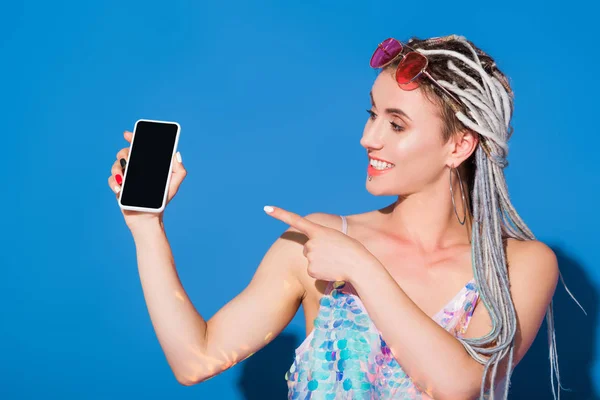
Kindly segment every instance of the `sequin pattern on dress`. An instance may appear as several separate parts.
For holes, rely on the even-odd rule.
[[[310,400],[383,399],[430,399],[412,381],[395,359],[382,336],[373,323],[356,292],[349,283],[337,282],[329,284],[325,294],[320,301],[319,313],[314,322],[314,328],[301,345],[296,349],[294,361],[285,376],[288,386],[288,399]],[[437,323],[456,336],[463,334],[473,313],[478,296],[474,282],[470,281],[434,318]]]

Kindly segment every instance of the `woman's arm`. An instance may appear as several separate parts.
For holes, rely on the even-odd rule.
[[[469,399],[478,397],[484,367],[473,359],[458,340],[418,308],[402,290],[381,264],[374,263],[373,266],[354,272],[351,282],[359,294],[371,318],[382,333],[394,356],[413,381],[434,399]],[[511,292],[516,310],[519,328],[516,338],[513,366],[518,363],[530,347],[538,331],[555,290],[558,278],[557,260],[552,250],[541,242],[527,241],[512,244],[515,248],[509,261]],[[486,335],[491,329],[490,319],[477,318],[474,313],[471,323],[468,333],[472,338]],[[497,382],[505,376],[506,363],[499,365]],[[482,302],[476,313],[482,313],[484,307]]]
[[[158,221],[152,221],[132,229],[138,261],[138,268],[145,299],[155,332],[169,364],[177,379],[182,385],[192,385],[203,381],[229,368],[265,346],[283,330],[297,312],[305,290],[298,277],[299,267],[303,263],[302,245],[295,241],[278,238],[265,255],[249,285],[238,295],[207,321],[198,313],[186,293],[178,277],[172,253],[162,224]]]

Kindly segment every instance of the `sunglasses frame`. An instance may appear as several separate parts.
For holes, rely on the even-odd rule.
[[[402,58],[395,71],[394,76],[399,87],[404,90],[408,90],[404,86],[411,84],[418,79],[421,75],[425,75],[433,84],[444,92],[454,103],[450,102],[451,106],[455,112],[460,111],[463,109],[462,103],[436,80],[430,75],[427,69],[429,62],[427,57],[409,46],[394,38],[389,38],[379,43],[371,57],[370,66],[377,69],[383,69],[399,57]],[[398,82],[397,76],[403,65],[402,62],[410,54],[415,54],[424,59],[425,63],[424,67],[408,82],[402,84]],[[384,43],[391,41],[389,40],[395,41],[400,47],[397,55],[393,56],[389,61],[379,66],[373,66],[372,63],[375,56],[378,50],[384,51],[383,52],[388,55],[392,55],[384,48]],[[404,54],[402,52],[405,47],[411,50],[411,52]]]

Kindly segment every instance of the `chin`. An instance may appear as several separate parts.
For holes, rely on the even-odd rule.
[[[375,196],[394,196],[398,194],[393,191],[394,190],[390,190],[390,188],[383,185],[377,182],[372,182],[374,181],[368,182],[367,180],[366,186],[366,190],[371,194]]]

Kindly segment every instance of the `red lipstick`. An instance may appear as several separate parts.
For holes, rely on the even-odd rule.
[[[386,173],[390,171],[392,168],[381,170],[376,169],[371,165],[369,163],[367,170],[368,175],[374,176],[378,176]]]

